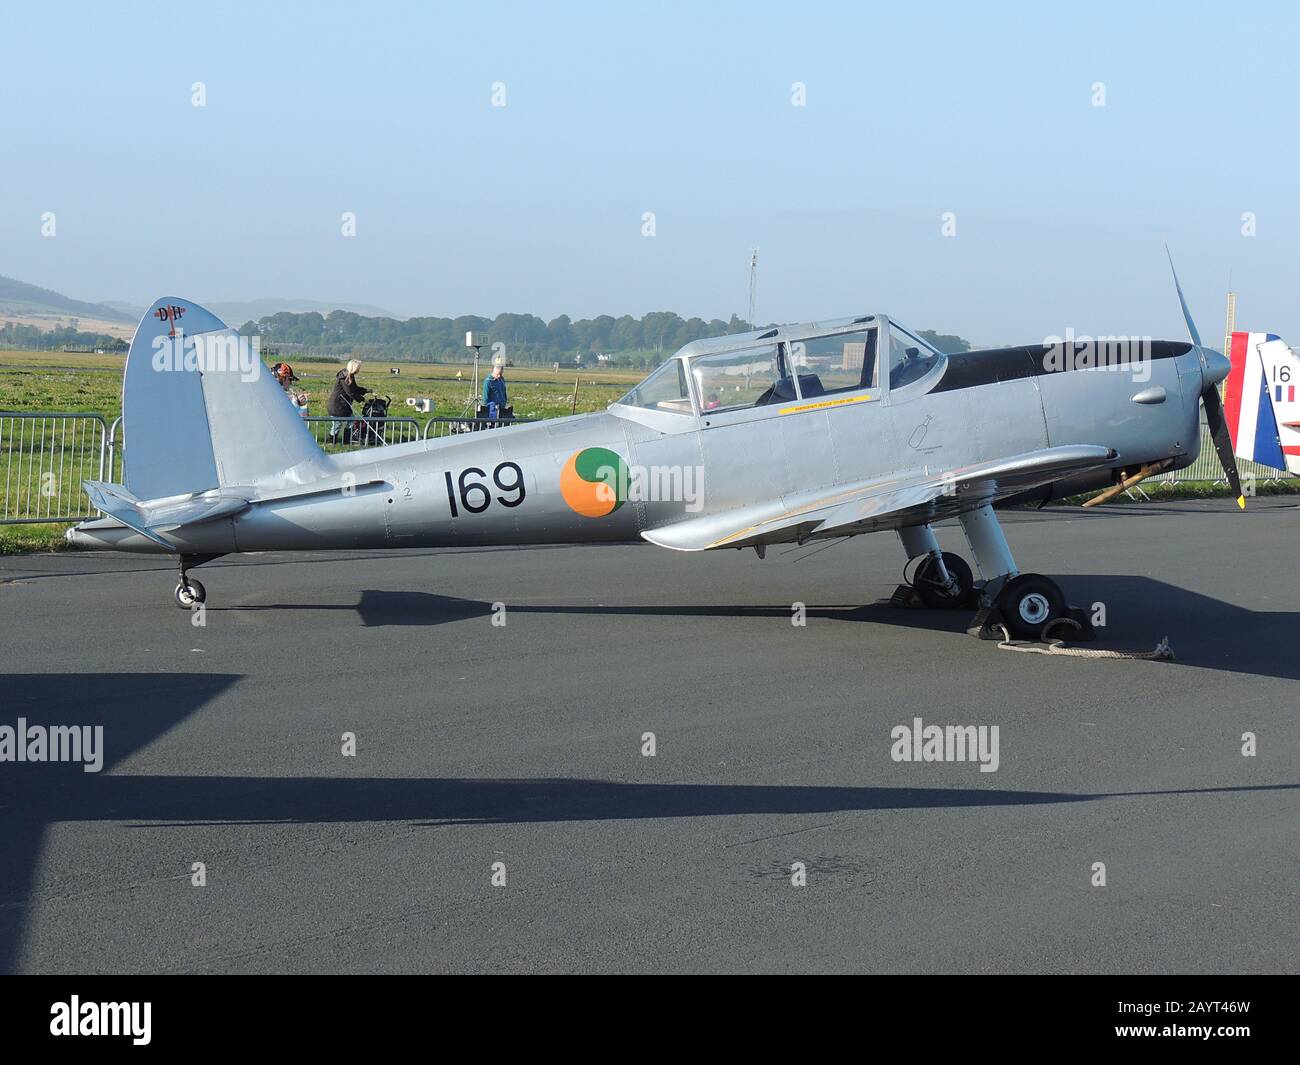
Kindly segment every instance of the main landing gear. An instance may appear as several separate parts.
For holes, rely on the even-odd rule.
[[[959,515],[975,563],[984,579],[977,583],[969,566],[960,556],[942,551],[929,525],[906,527],[897,531],[909,560],[920,559],[910,584],[900,585],[890,602],[899,606],[923,606],[935,609],[967,608],[976,611],[967,633],[986,640],[1003,640],[1003,628],[1013,639],[1040,640],[1049,627],[1054,631],[1048,635],[1068,635],[1071,640],[1090,640],[1096,636],[1085,612],[1069,606],[1059,585],[1043,575],[1019,573],[998,521],[990,505]],[[1054,623],[1069,619],[1068,634]]]
[[[181,554],[179,558],[179,580],[174,591],[174,597],[177,607],[188,610],[206,601],[206,590],[202,582],[188,576],[188,571],[222,556],[218,554]]]

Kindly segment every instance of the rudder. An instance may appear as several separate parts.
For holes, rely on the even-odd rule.
[[[229,487],[279,488],[308,483],[323,474],[324,455],[306,426],[262,362],[255,342],[227,328],[217,317],[191,301],[170,297],[158,300],[142,319],[128,353],[123,386],[124,484],[141,501]]]

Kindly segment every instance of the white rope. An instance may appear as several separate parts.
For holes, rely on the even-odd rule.
[[[1045,639],[1041,642],[1029,641],[1013,641],[1005,625],[997,625],[1004,637],[998,645],[999,649],[1032,653],[1069,656],[1097,659],[1157,660],[1172,661],[1176,658],[1165,636],[1151,652],[1118,651],[1065,646],[1064,640],[1057,638]],[[1078,630],[1082,627],[1071,618],[1059,618],[1044,627],[1043,636],[1055,625],[1063,623],[1072,625]]]

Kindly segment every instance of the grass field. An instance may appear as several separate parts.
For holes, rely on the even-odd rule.
[[[110,422],[121,413],[121,381],[125,356],[3,350],[0,354],[0,411],[83,411],[99,413]],[[576,413],[602,410],[644,377],[644,373],[598,370],[579,373],[521,366],[507,368],[505,374],[515,415],[522,417],[555,417],[572,413],[576,378],[578,387]],[[434,399],[433,416],[459,416],[473,395],[473,365],[464,365],[400,363],[400,375],[389,375],[389,363],[364,365],[359,378],[363,386],[393,398],[391,416],[410,414],[404,400],[409,397]],[[292,364],[300,381],[295,387],[308,393],[310,414],[326,416],[326,402],[341,362],[296,361]]]

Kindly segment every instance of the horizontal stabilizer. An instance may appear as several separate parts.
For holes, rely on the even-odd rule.
[[[83,485],[92,504],[106,515],[164,547],[174,551],[175,545],[163,538],[161,534],[243,513],[253,506],[350,492],[387,484],[383,479],[371,479],[357,483],[340,479],[333,482],[269,491],[260,491],[252,487],[214,489],[204,492],[142,501],[122,485],[86,480]]]
[[[141,501],[122,486],[103,482],[85,481],[84,487],[93,505],[106,514],[151,540],[171,550],[174,546],[159,534],[175,531],[183,526],[198,524],[239,513],[249,508],[249,499],[220,490],[191,495]]]

